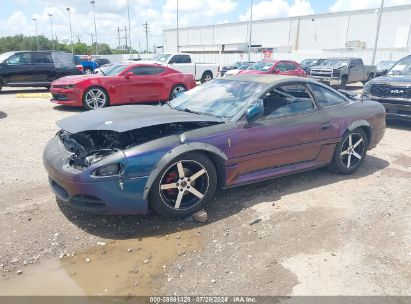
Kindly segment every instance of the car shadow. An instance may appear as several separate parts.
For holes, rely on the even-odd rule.
[[[372,156],[367,156],[366,160],[358,171],[352,175],[340,175],[332,173],[323,168],[243,186],[219,191],[214,200],[207,206],[208,222],[204,224],[189,222],[183,219],[165,218],[151,212],[144,216],[107,216],[91,214],[78,211],[62,203],[58,204],[64,215],[74,224],[81,229],[93,235],[110,239],[124,239],[166,235],[181,230],[187,230],[212,223],[236,214],[244,209],[263,202],[277,202],[281,197],[332,184],[348,179],[360,179],[383,169],[389,165],[388,161]]]
[[[3,119],[7,117],[8,116],[7,113],[0,111],[0,119]]]
[[[0,93],[0,94],[5,95],[25,93],[48,93],[49,91],[49,90],[45,88],[41,88],[35,89],[31,88],[29,89],[12,89],[2,90]]]
[[[388,129],[389,128],[401,130],[407,130],[411,131],[411,121],[395,120],[391,119],[387,119],[386,121]]]
[[[62,105],[57,105],[52,108],[55,110],[65,112],[84,112],[85,110],[84,108],[80,107],[74,107]]]

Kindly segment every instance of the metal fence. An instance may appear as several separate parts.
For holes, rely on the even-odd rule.
[[[371,64],[372,56],[372,50],[350,51],[340,50],[342,51],[329,50],[331,51],[297,51],[290,53],[273,53],[271,57],[272,59],[287,60],[293,60],[299,62],[305,59],[312,58],[348,57],[355,57],[362,58],[365,64]],[[221,66],[230,64],[237,61],[244,61],[248,60],[248,54],[244,53],[241,54],[237,53],[228,54],[208,53],[203,53],[199,54],[190,54],[195,62],[204,63],[217,63]],[[400,51],[378,50],[376,56],[376,63],[385,60],[398,60],[410,54],[410,52],[405,50],[404,51]],[[129,54],[123,54],[121,55],[101,55],[100,57],[108,59],[113,62],[131,58]],[[263,59],[263,53],[251,53],[251,61],[258,61]],[[140,54],[140,58],[149,58],[153,56],[153,54]],[[133,54],[133,58],[138,58],[139,54]]]

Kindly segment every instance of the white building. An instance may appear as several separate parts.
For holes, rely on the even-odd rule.
[[[348,52],[360,52],[363,58],[368,61],[375,40],[379,9],[363,10],[321,14],[305,16],[252,21],[252,38],[251,42],[254,52],[267,48],[273,49],[274,56],[281,57],[287,54],[288,58],[300,59],[311,54],[319,56],[329,56],[335,53]],[[220,56],[229,53],[238,55],[247,51],[249,35],[249,22],[230,23],[183,28],[179,28],[179,38],[180,52],[186,52],[197,54],[202,58],[207,54],[218,54],[220,63],[225,63],[220,59],[226,57],[234,59],[235,56]],[[377,59],[396,59],[411,51],[411,5],[404,5],[384,8],[381,23]],[[163,31],[163,40],[164,52],[177,52],[177,32],[175,28]],[[253,54],[253,58],[259,58],[260,54]]]

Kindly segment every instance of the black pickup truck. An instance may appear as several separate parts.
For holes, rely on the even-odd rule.
[[[410,55],[400,60],[389,70],[387,74],[373,79],[365,84],[363,90],[363,94],[369,98],[378,101],[385,106],[387,118],[411,121],[411,55]]]
[[[74,57],[71,53],[56,51],[17,51],[15,52],[7,52],[0,55],[0,90],[4,87],[44,87],[49,88],[51,82],[61,77],[69,75],[78,75],[83,73],[76,68]]]

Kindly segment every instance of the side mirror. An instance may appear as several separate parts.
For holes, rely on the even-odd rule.
[[[128,79],[132,76],[134,76],[134,73],[132,72],[128,72],[123,76],[127,79]]]
[[[275,69],[274,72],[274,74],[280,74],[280,70],[279,69]]]
[[[169,64],[175,64],[176,63],[175,60],[171,60],[170,59]]]
[[[388,69],[386,69],[382,71],[381,74],[382,75],[386,75],[388,73]]]
[[[264,112],[264,110],[263,106],[258,104],[254,104],[248,108],[245,115],[247,123],[247,126],[249,126],[259,118],[263,116]]]

